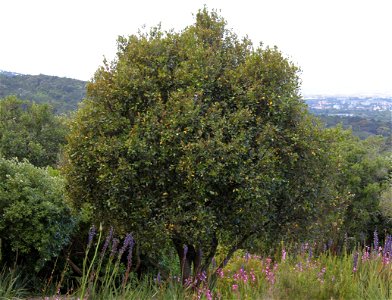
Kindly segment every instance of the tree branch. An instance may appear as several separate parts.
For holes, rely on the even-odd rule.
[[[231,247],[227,254],[225,258],[219,265],[217,269],[219,269],[225,267],[235,252],[236,251],[246,242],[246,240],[254,234],[256,233],[256,231],[252,231],[242,237],[242,239],[241,239]]]

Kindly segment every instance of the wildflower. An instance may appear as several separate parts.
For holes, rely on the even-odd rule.
[[[161,276],[159,271],[156,278],[156,281],[159,286],[161,283]]]
[[[251,279],[253,283],[256,281],[256,277],[253,269],[251,269],[250,273]]]
[[[276,262],[273,267],[273,271],[276,271],[278,267],[278,265]]]
[[[233,279],[236,281],[238,281],[240,278],[240,274],[236,273],[233,275]]]
[[[385,241],[384,248],[384,252],[383,250],[384,255],[389,254],[390,257],[392,253],[392,237],[391,235],[387,235]]]
[[[390,257],[389,253],[387,253],[383,255],[382,260],[384,265],[385,265],[389,264],[391,260]]]
[[[96,234],[96,228],[94,224],[90,229],[89,232],[88,239],[88,243],[87,247],[90,248],[93,239]]]
[[[285,249],[282,249],[282,261],[285,261],[286,259],[287,251],[286,253]]]
[[[266,257],[266,264],[269,268],[269,266],[272,261],[272,259],[268,257],[267,259]]]
[[[268,272],[267,279],[267,280],[272,286],[275,282],[275,276],[273,272]]]
[[[304,245],[304,250],[308,250],[309,244],[307,241]]]
[[[112,244],[110,258],[114,258],[113,257],[117,251],[118,243],[119,245],[119,240],[116,238],[114,238],[112,242]]]
[[[235,291],[239,290],[238,289],[238,285],[237,284],[233,284],[232,286],[232,290]]]
[[[212,300],[213,298],[212,299],[212,294],[210,290],[208,289],[206,289],[205,294],[205,295],[207,299],[208,300]]]
[[[245,254],[245,257],[244,257],[246,261],[247,263],[250,258],[250,255],[247,251]]]
[[[242,277],[243,282],[246,284],[248,281],[248,275],[247,274],[243,274]]]
[[[194,278],[190,277],[185,279],[185,284],[184,282],[185,286],[188,286],[192,284],[193,280],[193,279]],[[197,278],[195,281],[196,284],[197,280]]]
[[[302,263],[300,262],[296,264],[295,269],[298,271],[302,272],[303,270]]]
[[[204,271],[198,274],[198,278],[196,279],[198,279],[202,282],[206,282],[207,278],[206,272]]]
[[[357,251],[354,255],[353,260],[353,272],[356,272],[357,271],[358,259],[359,254]]]
[[[108,235],[105,240],[105,242],[100,255],[101,259],[102,259],[106,251],[111,240],[113,236],[113,227],[111,227]]]
[[[365,248],[365,252],[363,254],[361,260],[362,258],[362,262],[363,261],[369,260],[370,256],[369,250],[369,246],[366,246]]]
[[[122,247],[119,251],[119,258],[121,257],[128,247],[133,239],[131,234],[127,234],[124,240],[123,246]]]
[[[385,239],[384,248],[382,252],[382,259],[384,264],[389,264],[391,260],[392,250],[392,236],[388,235],[387,235]]]
[[[224,272],[222,268],[218,268],[216,271],[216,272],[220,278],[223,278],[224,276]]]
[[[308,254],[308,262],[311,261],[313,252],[312,251],[312,247],[309,247]]]
[[[318,274],[318,282],[319,280],[322,284],[324,281],[324,277],[326,270],[326,269],[327,268],[323,267]]]
[[[130,270],[132,265],[132,253],[134,242],[134,241],[131,234],[128,234],[125,239],[123,248],[126,249],[126,247],[128,247],[127,264],[127,266],[124,279],[123,280],[123,287],[127,283],[129,275]],[[123,249],[119,250],[122,251],[122,250]],[[120,255],[119,257],[121,257]]]

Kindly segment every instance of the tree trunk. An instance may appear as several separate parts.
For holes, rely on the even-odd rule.
[[[200,245],[199,247],[195,252],[195,254],[193,262],[193,276],[195,277],[203,271],[202,268],[202,259],[203,255]]]
[[[178,239],[173,238],[173,242],[177,252],[179,258],[181,274],[182,282],[184,284],[189,284],[193,274],[194,279],[202,270],[202,252],[200,248],[196,250],[193,245],[185,245]]]
[[[181,279],[183,284],[184,284],[188,281],[191,276],[192,268],[192,264],[191,253],[189,253],[189,247],[183,243],[181,239],[174,237],[172,240],[178,255],[181,273]],[[187,247],[187,249],[184,248]]]

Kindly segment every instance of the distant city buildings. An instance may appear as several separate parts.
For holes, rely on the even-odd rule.
[[[352,111],[392,111],[392,98],[383,98],[361,97],[327,97],[320,96],[316,97],[306,98],[304,100],[308,105],[311,110],[323,110]]]

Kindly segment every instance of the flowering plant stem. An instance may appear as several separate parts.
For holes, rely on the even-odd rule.
[[[94,264],[95,261],[97,257],[99,245],[101,240],[102,234],[102,225],[101,223],[99,230],[99,232],[97,244],[95,248],[94,255],[88,267],[88,269],[87,267],[87,263],[89,251],[90,251],[91,243],[89,243],[89,244],[86,251],[85,257],[83,261],[83,274],[81,282],[81,286],[80,299],[83,300],[86,293],[86,290],[88,286],[90,281],[89,278],[91,274]],[[86,272],[86,267],[87,269],[87,271]]]

